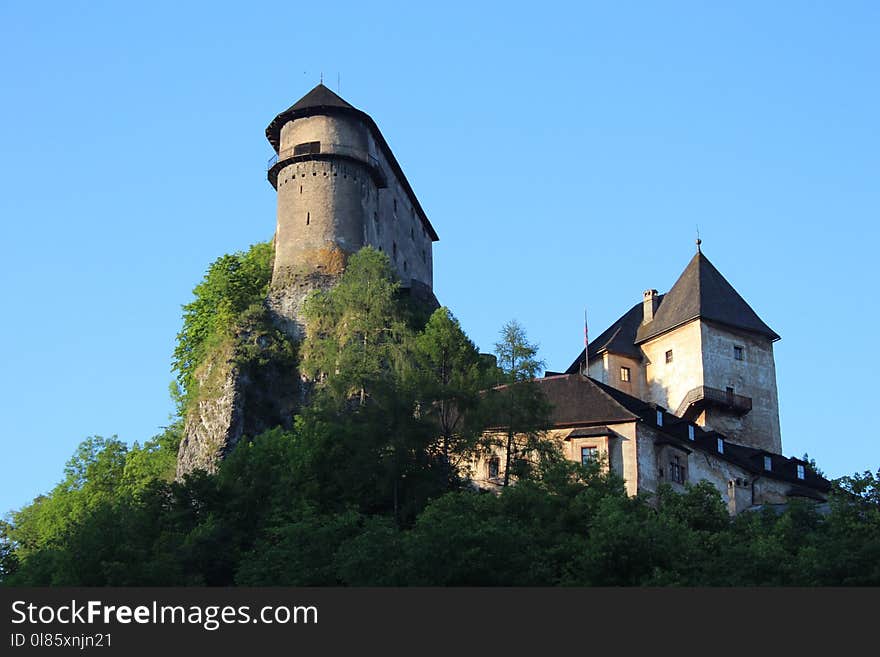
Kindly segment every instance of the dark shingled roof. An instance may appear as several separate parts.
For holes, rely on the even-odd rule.
[[[605,426],[596,426],[592,427],[588,427],[575,429],[565,436],[565,440],[569,440],[573,438],[594,437],[609,436],[616,435],[616,432]]]
[[[596,338],[589,343],[589,356],[591,360],[605,351],[628,356],[638,360],[642,358],[641,352],[635,343],[637,333],[643,318],[643,303],[639,302],[617,320]],[[579,373],[584,359],[584,353],[582,349],[577,358],[564,373],[568,374]],[[657,295],[658,303],[662,300],[664,295]]]
[[[646,402],[598,381],[574,374],[549,377],[536,380],[554,408],[551,418],[556,427],[591,425],[597,426],[576,428],[569,436],[607,434],[608,427],[604,425],[630,421],[641,421],[649,425],[660,434],[657,444],[671,444],[688,451],[696,449],[711,454],[715,457],[735,464],[751,474],[786,481],[808,490],[791,493],[805,495],[811,490],[830,491],[830,482],[810,469],[808,464],[801,460],[730,442],[724,435],[692,424],[652,403]],[[805,465],[805,479],[797,479],[796,468],[798,464]],[[773,468],[768,471],[763,468],[763,456],[770,456]],[[717,438],[724,439],[724,453],[717,453]],[[663,410],[663,426],[657,426],[657,410]],[[688,426],[694,426],[695,440],[688,440]]]
[[[616,401],[609,395],[594,381],[576,374],[548,377],[534,380],[553,405],[551,416],[552,423],[557,426],[598,423],[603,424],[636,420],[638,415]]]
[[[331,90],[322,84],[319,84],[288,109],[286,112],[294,112],[307,109],[331,107],[339,107],[353,109],[355,108]]]
[[[775,341],[781,337],[762,321],[754,311],[704,255],[698,251],[660,304],[653,321],[639,328],[636,337],[636,343],[640,343],[682,325],[691,320],[698,318],[763,335]]]
[[[425,229],[433,242],[440,239],[435,231],[395,157],[378,127],[369,115],[353,106],[322,84],[319,84],[289,108],[276,116],[266,128],[266,137],[277,154],[279,150],[281,129],[287,122],[300,118],[315,115],[347,114],[355,116],[366,124],[383,152],[388,163],[409,196],[414,208],[419,216]]]

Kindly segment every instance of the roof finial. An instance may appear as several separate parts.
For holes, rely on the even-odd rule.
[[[323,73],[321,70],[320,77],[320,84],[323,85]]]
[[[702,241],[700,238],[699,227],[697,224],[696,231],[697,236],[696,241],[697,253],[701,253],[701,245]]]

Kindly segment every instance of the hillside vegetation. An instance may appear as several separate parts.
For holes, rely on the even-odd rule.
[[[616,476],[566,461],[542,435],[550,408],[529,380],[541,367],[536,348],[515,321],[501,328],[495,361],[480,354],[446,307],[427,315],[402,294],[386,256],[367,248],[353,256],[338,286],[312,296],[305,305],[307,336],[298,349],[251,353],[255,361],[297,357],[300,370],[315,382],[308,404],[288,423],[243,440],[212,476],[198,472],[181,481],[173,480],[182,427],[180,419],[149,441],[129,447],[117,438],[89,437],[76,449],[55,489],[0,522],[0,580],[6,585],[217,585],[880,585],[880,470],[837,480],[828,512],[807,504],[792,504],[783,512],[749,512],[730,519],[715,487],[701,482],[680,495],[664,487],[655,498],[629,498]],[[184,307],[184,322],[173,357],[180,414],[198,394],[195,372],[208,355],[250,322],[266,327],[263,305],[270,274],[271,245],[217,259],[195,290],[195,300]],[[490,448],[500,450],[505,483],[498,494],[478,492],[468,484],[468,469],[475,456]],[[492,417],[492,445],[483,433]]]

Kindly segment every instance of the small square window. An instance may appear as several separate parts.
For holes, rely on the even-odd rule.
[[[597,447],[593,446],[585,446],[581,448],[581,465],[587,465],[595,461],[597,453]]]
[[[805,468],[803,465],[799,464],[797,466],[797,478],[803,480],[805,477]]]
[[[630,368],[626,367],[620,367],[620,378],[622,382],[630,382]]]
[[[735,360],[740,361],[744,361],[744,348],[741,346],[734,346],[734,354]]]
[[[673,362],[673,350],[669,350],[665,352],[665,363],[669,363]]]
[[[765,455],[763,458],[763,462],[764,470],[769,471],[773,470],[772,469],[772,460],[770,456]]]

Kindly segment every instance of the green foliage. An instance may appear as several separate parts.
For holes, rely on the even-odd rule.
[[[485,426],[485,414],[481,408],[481,391],[490,387],[496,374],[494,368],[488,368],[473,343],[463,331],[458,321],[447,308],[439,308],[430,317],[423,331],[415,338],[413,352],[413,379],[421,400],[420,409],[423,417],[432,423],[434,435],[440,439],[435,451],[445,468],[448,488],[454,486],[458,475],[477,447]]]
[[[828,511],[807,503],[743,513],[731,520],[716,488],[704,482],[677,492],[663,485],[653,497],[628,497],[622,481],[599,462],[585,466],[564,460],[543,434],[550,408],[533,379],[541,368],[536,349],[516,322],[507,324],[497,345],[498,367],[486,363],[448,309],[441,308],[423,322],[402,297],[386,257],[369,248],[351,258],[348,269],[334,290],[314,295],[307,304],[308,334],[302,349],[306,371],[318,378],[311,399],[291,427],[250,427],[214,477],[198,471],[181,482],[172,480],[182,429],[180,420],[146,443],[129,448],[116,438],[91,437],[77,448],[56,488],[0,522],[0,581],[5,585],[192,586],[267,585],[576,585],[633,586],[880,585],[880,470],[837,479]],[[264,407],[260,391],[295,383],[298,353],[276,330],[259,304],[268,281],[271,248],[259,244],[248,252],[215,261],[187,308],[175,359],[182,403],[192,398],[194,370],[222,343],[251,384],[247,405],[268,418],[281,418],[287,409]],[[471,490],[460,471],[479,447],[505,448],[512,484],[496,494]],[[493,422],[494,445],[478,443],[489,417]]]
[[[542,468],[560,458],[557,444],[544,439],[544,430],[550,426],[551,406],[534,380],[543,367],[543,362],[537,358],[538,346],[528,341],[524,328],[514,319],[503,326],[500,339],[495,346],[498,359],[498,382],[503,384],[488,392],[486,403],[489,416],[493,418],[501,434],[489,436],[486,442],[486,447],[499,446],[504,450],[503,466],[504,470],[503,485],[508,486],[513,478],[523,479],[531,476],[535,465]]]
[[[183,326],[177,337],[177,344],[173,353],[172,368],[176,372],[178,389],[175,395],[181,402],[181,410],[197,391],[195,372],[211,349],[232,335],[237,320],[244,311],[256,304],[261,304],[266,295],[271,277],[273,246],[271,242],[254,244],[248,251],[222,256],[211,264],[204,278],[193,290],[195,299],[183,307]]]
[[[307,299],[303,309],[308,334],[302,350],[304,374],[322,379],[324,389],[339,401],[346,401],[356,394],[362,405],[371,394],[389,385],[393,385],[406,365],[406,347],[411,338],[411,329],[406,325],[404,309],[398,298],[399,287],[387,256],[367,246],[350,258],[346,270],[336,285],[328,291],[316,291]]]

